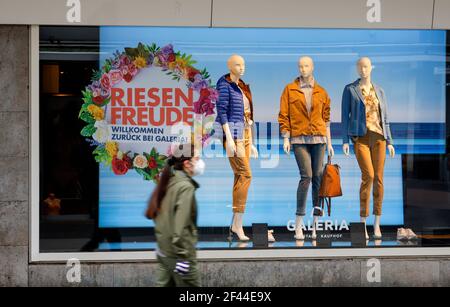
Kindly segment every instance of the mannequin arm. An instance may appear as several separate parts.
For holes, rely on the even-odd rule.
[[[254,126],[253,124],[250,130],[250,133],[249,140],[251,152],[250,151],[250,156],[253,158],[258,158],[258,152],[256,146],[254,144]]]
[[[290,140],[289,136],[284,136],[283,139],[283,148],[285,153],[289,155],[291,147]]]
[[[330,123],[329,121],[327,124],[327,145],[328,155],[331,157],[335,156],[334,155],[334,150],[332,146],[331,132]]]
[[[393,158],[395,157],[395,149],[393,145],[389,144],[388,147],[390,157]]]
[[[228,123],[225,123],[222,127],[225,134],[226,140],[226,145],[227,151],[232,151],[229,153],[234,154],[236,151],[236,145],[233,139]]]
[[[344,143],[343,146],[343,151],[346,156],[349,156],[350,154],[350,147],[348,143]]]

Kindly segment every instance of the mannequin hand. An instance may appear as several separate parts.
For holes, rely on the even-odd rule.
[[[251,145],[251,152],[250,156],[253,158],[257,159],[259,154],[258,155],[258,151],[256,147],[257,146]]]
[[[227,152],[229,156],[234,156],[234,155],[236,152],[236,145],[235,143],[232,139],[228,138],[226,140],[226,146]]]
[[[389,154],[391,158],[394,158],[395,156],[395,149],[393,145],[388,145]]]
[[[291,146],[289,138],[284,138],[283,148],[285,153],[288,154],[290,153],[290,150]]]
[[[335,156],[334,155],[334,150],[332,146],[330,145],[329,144],[327,151],[328,149],[328,155],[331,157]]]
[[[346,156],[349,156],[350,154],[350,148],[348,143],[344,144],[343,145],[343,151]]]

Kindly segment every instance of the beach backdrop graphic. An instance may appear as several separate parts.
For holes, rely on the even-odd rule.
[[[369,56],[373,63],[373,82],[384,88],[388,101],[389,117],[397,154],[394,159],[387,157],[385,171],[385,192],[382,225],[403,225],[403,190],[401,154],[441,153],[445,152],[445,31],[415,30],[366,30],[207,28],[101,27],[101,54],[100,65],[116,51],[141,43],[163,45],[172,44],[176,50],[192,55],[198,68],[207,68],[214,83],[227,72],[226,62],[229,56],[236,53],[242,55],[246,62],[246,73],[243,78],[251,87],[254,103],[254,116],[257,124],[260,159],[251,161],[253,174],[245,218],[245,225],[257,222],[267,223],[271,226],[285,226],[289,220],[295,219],[296,195],[299,173],[293,154],[286,156],[279,145],[279,130],[277,120],[280,95],[284,87],[298,76],[297,62],[300,55],[310,55],[315,62],[315,80],[327,90],[333,103],[331,112],[333,143],[336,155],[333,161],[341,166],[344,197],[333,200],[332,218],[324,217],[340,223],[344,219],[347,223],[359,221],[359,194],[360,172],[354,154],[347,158],[342,152],[341,113],[341,99],[343,87],[358,78],[355,66],[356,60],[362,56]],[[110,169],[100,166],[100,227],[152,227],[154,223],[143,216],[147,200],[154,187],[153,182],[145,181],[136,172],[130,172],[123,176],[115,176]],[[199,209],[198,223],[200,227],[228,226],[231,220],[231,204],[233,177],[228,160],[224,158],[206,158],[206,173],[196,179],[201,186],[196,193]],[[280,157],[275,168],[264,168],[260,161],[266,161],[276,153]],[[308,217],[313,206],[309,205]]]

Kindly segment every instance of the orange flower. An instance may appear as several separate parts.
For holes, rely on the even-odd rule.
[[[104,110],[96,105],[92,104],[87,107],[88,111],[96,121],[99,121],[104,119]]]
[[[106,141],[105,148],[106,150],[111,157],[115,157],[117,155],[118,151],[118,147],[116,142],[114,142],[108,141],[107,143]]]
[[[137,56],[139,57],[136,57],[133,63],[134,63],[134,65],[138,68],[145,68],[147,64],[146,59],[141,56]]]

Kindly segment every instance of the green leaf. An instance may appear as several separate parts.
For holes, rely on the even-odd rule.
[[[105,64],[103,68],[103,71],[104,69],[105,73],[109,73],[109,72],[111,69],[111,65],[109,64]]]
[[[147,153],[143,153],[143,154],[146,158],[148,161],[151,157],[151,155]]]
[[[156,169],[152,169],[150,175],[152,179],[158,174],[158,170]]]
[[[102,76],[102,72],[101,71],[93,70],[93,75],[91,79],[92,82],[100,80],[101,76]]]
[[[89,104],[90,106],[92,103],[91,101],[87,101],[82,105],[81,110],[86,111],[88,111]]]
[[[101,163],[102,161],[101,157],[99,155],[95,155],[94,158],[97,163]]]
[[[95,120],[89,112],[82,112],[80,118],[82,120],[90,124],[94,124],[95,122]]]
[[[155,158],[157,158],[157,152],[155,148],[152,148],[150,155]]]
[[[135,168],[136,172],[144,177],[144,180],[150,181],[154,179],[150,176],[151,175],[147,173],[146,170],[137,168]]]
[[[138,56],[139,54],[139,52],[137,48],[125,48],[125,51],[126,55],[130,57],[130,58],[134,58]]]
[[[112,161],[112,157],[110,157],[107,151],[104,146],[98,146],[93,152],[96,162],[105,164],[107,166],[111,165]]]
[[[86,97],[84,98],[83,99],[84,103],[82,107],[85,107],[87,110],[87,108],[90,104],[94,104],[93,103],[92,97]]]
[[[81,130],[81,135],[85,137],[91,137],[95,132],[97,128],[92,124],[90,124],[86,126]]]

